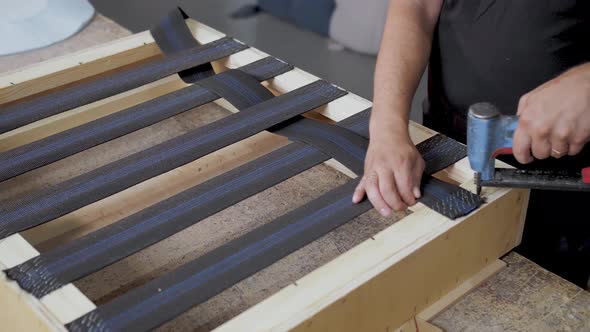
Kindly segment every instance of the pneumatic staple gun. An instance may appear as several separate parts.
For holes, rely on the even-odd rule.
[[[502,115],[496,107],[489,103],[479,103],[471,106],[468,113],[467,143],[468,157],[471,167],[475,172],[475,180],[479,196],[482,186],[555,190],[590,191],[590,166],[579,171],[549,171],[529,170],[507,169],[495,168],[495,158],[500,155],[512,154],[513,136],[518,123],[518,117]]]

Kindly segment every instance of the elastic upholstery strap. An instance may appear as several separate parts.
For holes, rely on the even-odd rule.
[[[430,176],[423,176],[421,187],[423,195],[418,201],[441,214],[446,216],[451,219],[455,219],[471,212],[481,205],[484,202],[480,196],[455,185],[447,183]]]
[[[330,156],[322,152],[316,147],[300,143],[293,143],[289,145],[203,183],[92,233],[34,258],[5,272],[9,277],[19,282],[20,287],[40,298],[68,283],[76,280],[126,257],[187,227],[219,211],[316,165],[329,159]],[[355,116],[345,124],[349,127],[367,127],[367,117]],[[303,118],[281,129],[297,125]]]
[[[174,271],[156,279],[121,296],[67,325],[69,331],[87,331],[98,325],[103,327],[105,331],[143,331],[150,330],[173,318],[197,304],[203,302],[216,294],[267,266],[371,208],[369,203],[352,204],[352,193],[357,181],[351,181],[314,201],[254,230],[247,234],[220,247],[182,266]]]
[[[298,116],[267,129],[269,131],[286,137],[293,141],[300,141],[314,146],[328,155],[338,160],[358,174],[362,174],[365,154],[368,144],[368,140],[357,134],[342,127],[328,124],[313,120],[307,119],[302,116]],[[243,109],[269,99],[273,98],[273,94],[248,75],[238,71],[223,72],[228,75],[223,77],[218,75],[196,83],[205,87],[221,96],[238,109]]]
[[[92,233],[39,256],[6,272],[9,277],[18,281],[21,287],[40,298],[68,283],[76,280],[132,254],[242,200],[331,158],[316,147],[300,143],[293,143],[203,183]],[[440,164],[434,152],[437,146],[429,143],[435,141],[444,146],[446,140],[455,142],[443,136],[436,136],[418,145],[418,149],[424,153],[428,165],[433,161]],[[362,133],[362,128],[368,126],[368,118],[363,116],[354,116],[344,124],[356,132]],[[454,159],[447,159],[447,166],[461,159],[462,155],[456,155]],[[340,128],[339,126],[326,125],[326,126]],[[296,124],[292,123],[285,128]]]
[[[83,331],[99,326],[106,331],[137,331],[153,329],[192,307],[207,300],[229,287],[322,236],[351,219],[369,210],[372,206],[367,200],[358,204],[352,204],[352,193],[359,180],[354,180],[296,209],[180,267],[174,271],[160,277],[113,300],[71,323],[67,327],[72,331]],[[426,143],[424,150],[427,155],[433,156],[433,145]],[[442,160],[435,155],[434,160]],[[452,164],[457,160],[447,160]]]
[[[126,109],[31,143],[5,152],[0,152],[0,182],[62,159],[95,146],[109,141],[210,102],[220,97],[215,92],[199,85],[192,85]],[[288,71],[293,67],[272,57],[268,57],[242,67],[238,71],[248,75],[254,82],[263,81]],[[228,76],[224,72],[223,76]]]
[[[130,90],[166,77],[181,71],[225,57],[247,48],[247,46],[230,38],[223,38],[201,46],[197,46],[166,57],[154,59],[136,66],[121,69],[115,72],[84,82],[62,88],[58,91],[33,97],[29,99],[8,104],[0,107],[0,133],[4,133],[44,118]]]
[[[243,110],[247,108],[265,101],[272,99],[274,96],[271,92],[260,84],[258,80],[243,72],[236,70],[230,70],[201,81],[195,84],[205,87],[230,103],[239,110]]]
[[[104,166],[60,184],[58,187],[34,193],[24,199],[4,205],[4,213],[0,214],[0,239],[13,234],[44,223],[123,190],[141,182],[183,165],[210,153],[248,137],[293,117],[312,110],[346,94],[346,92],[324,81],[317,81],[284,95],[269,100],[249,108],[150,148]]]
[[[40,298],[68,283],[76,280],[126,257],[187,227],[242,200],[329,159],[329,155],[325,154],[313,146],[296,142],[275,151],[167,199],[119,221],[34,258],[18,266],[6,271],[7,275],[18,282],[21,288]],[[367,118],[357,116],[347,122],[348,127],[356,126],[359,121],[361,128],[367,126]]]
[[[352,131],[345,128],[309,119],[300,116],[269,129],[269,131],[285,136],[294,141],[300,141],[316,147],[323,152],[339,161],[357,174],[363,174],[365,156],[368,145],[368,140]]]
[[[313,147],[300,143],[293,143],[282,148],[176,195],[85,236],[45,253],[6,271],[8,277],[19,282],[21,288],[40,298],[69,283],[105,267],[170,236],[234,204],[314,166],[330,158]]]
[[[7,271],[8,276],[15,279],[26,289],[40,297],[76,279],[103,267],[166,237],[216,212],[316,164],[330,158],[312,146],[293,143],[287,146],[160,203],[58,249],[40,256],[20,266]],[[93,312],[69,327],[73,330],[87,327],[86,323],[98,328],[120,330],[101,320],[98,312]],[[436,135],[418,146],[426,155],[433,156],[434,145],[428,143],[433,140],[445,143]],[[366,127],[366,116],[356,116],[345,123],[350,128]],[[232,273],[221,277],[226,283],[242,276],[245,270],[239,270],[236,274]],[[331,221],[338,225],[357,215],[345,209],[346,217]],[[159,310],[173,317],[179,309],[175,301],[172,310],[168,308]],[[298,239],[298,241],[310,241],[324,234],[314,231],[314,235]],[[297,242],[290,247],[282,245],[284,249],[295,250],[305,243]],[[191,296],[191,301],[203,300],[200,289],[197,296]],[[307,206],[300,208],[307,212],[316,211]],[[371,207],[362,205],[360,209],[364,212]],[[210,287],[216,288],[220,284],[216,283]],[[451,164],[458,160],[447,160]]]
[[[199,44],[188,27],[185,21],[189,17],[182,8],[177,7],[166,16],[155,26],[149,30],[160,49],[167,55],[171,55],[194,47]],[[179,72],[178,75],[187,83],[193,83],[197,81],[215,75],[212,65],[209,63],[205,63]]]

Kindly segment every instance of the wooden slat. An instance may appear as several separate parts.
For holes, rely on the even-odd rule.
[[[0,134],[0,152],[12,149],[89,122],[138,104],[174,91],[186,86],[178,77],[169,77],[150,84],[71,110],[38,121],[8,132]]]
[[[94,309],[95,305],[73,285],[69,284],[49,294],[40,300],[20,289],[16,282],[8,280],[3,272],[0,272],[0,304],[2,308],[0,312],[0,319],[3,329],[7,328],[11,331],[61,331],[66,329],[62,326],[78,317]],[[0,241],[0,267],[4,269],[13,267],[39,255],[39,252],[17,233]]]
[[[87,78],[112,70],[120,68],[161,54],[159,48],[153,43],[153,39],[147,31],[146,32],[122,38],[113,42],[43,62],[24,67],[0,76],[0,104],[7,103]]]

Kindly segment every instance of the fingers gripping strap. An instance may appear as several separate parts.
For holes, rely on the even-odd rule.
[[[481,197],[457,186],[446,183],[435,178],[430,175],[435,173],[445,168],[466,157],[467,153],[465,145],[440,134],[438,134],[417,145],[417,149],[421,154],[425,161],[425,168],[421,186],[422,196],[418,201],[448,218],[454,219],[470,213],[484,202]],[[368,122],[370,112],[361,112],[341,122],[341,124],[346,126],[367,138],[369,136],[368,127],[361,124]]]
[[[269,100],[160,144],[107,165],[62,183],[59,187],[38,192],[22,200],[17,201],[3,207],[5,212],[0,215],[0,239],[15,233],[41,224],[130,187],[141,182],[185,164],[226,146],[248,137],[284,121],[318,107],[344,95],[345,92],[323,81],[317,81],[308,85],[281,96]]]
[[[160,49],[167,55],[175,54],[181,51],[193,48],[199,44],[193,36],[185,21],[189,17],[179,6],[173,10],[156,25],[149,30]],[[209,62],[179,72],[178,75],[187,83],[193,83],[197,81],[211,76],[215,74],[212,66]]]
[[[167,57],[155,59],[142,65],[124,69],[86,82],[63,88],[58,91],[16,103],[12,103],[5,106],[0,106],[0,134],[47,117],[127,91],[171,75],[183,70],[221,58],[247,48],[248,47],[230,38],[224,38],[207,44],[182,51]]]
[[[130,133],[214,100],[218,98],[218,94],[204,87],[197,85],[192,85],[132,107],[112,114],[82,125],[0,154],[0,182],[59,160],[92,147]],[[239,71],[250,77],[256,82],[266,80],[290,70],[292,66],[273,58],[268,57],[240,68]]]

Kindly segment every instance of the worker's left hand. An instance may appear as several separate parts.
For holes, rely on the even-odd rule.
[[[520,100],[518,108],[519,124],[514,135],[513,148],[514,156],[522,164],[530,163],[535,159],[545,159],[551,156],[557,158],[567,155],[577,155],[590,139],[590,62],[574,68],[549,81],[523,96]]]

